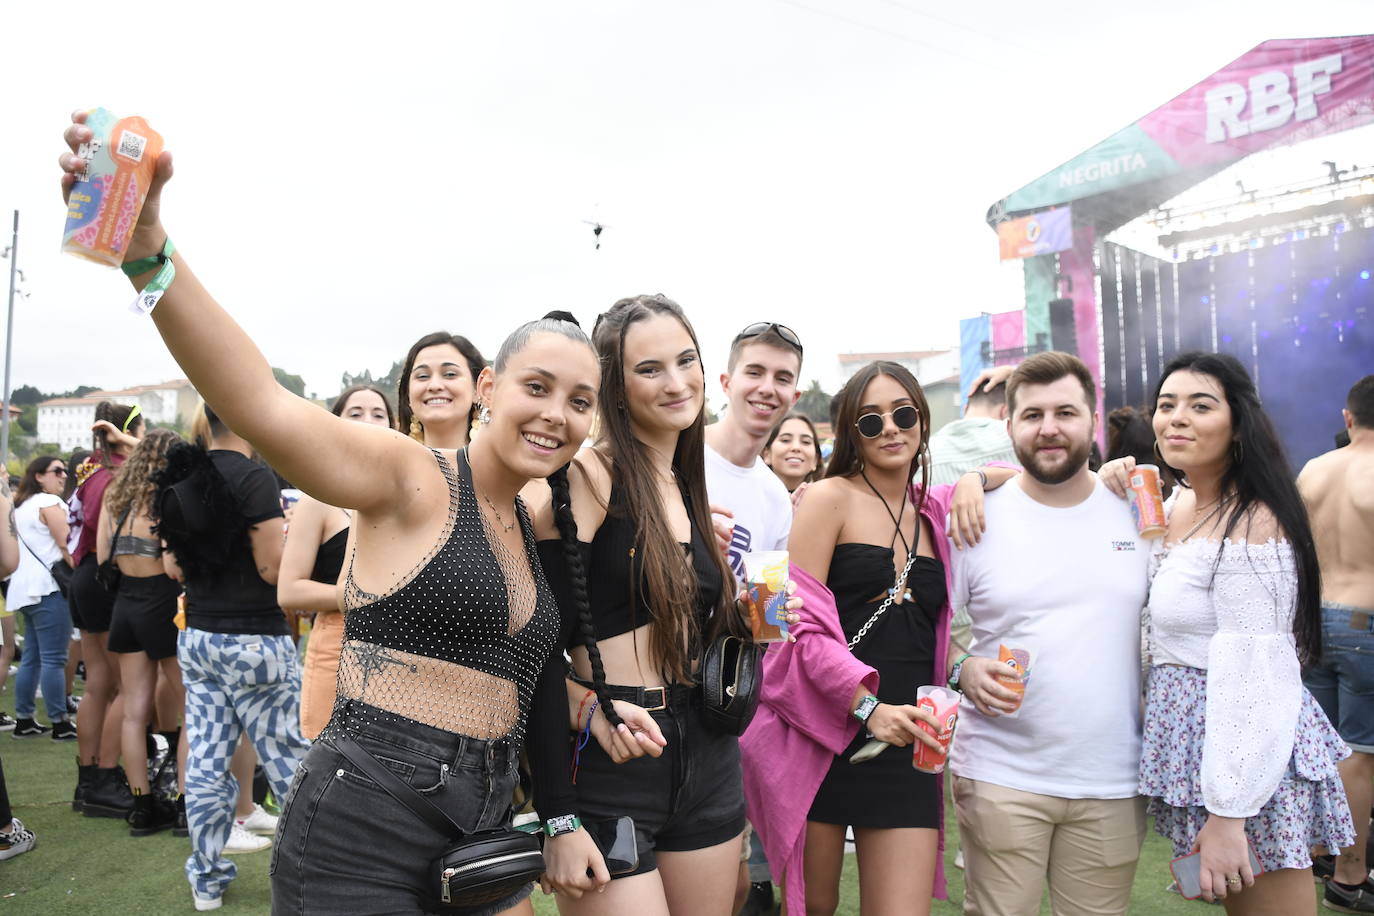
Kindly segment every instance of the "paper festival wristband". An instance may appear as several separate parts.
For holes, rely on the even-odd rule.
[[[139,294],[130,306],[130,310],[136,314],[146,314],[151,312],[175,278],[175,267],[171,257],[175,252],[175,247],[169,236],[159,254],[122,264],[121,268],[126,275],[132,278],[158,268],[158,272],[153,279]]]

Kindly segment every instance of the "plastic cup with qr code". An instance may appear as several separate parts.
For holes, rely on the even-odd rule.
[[[92,131],[92,138],[77,149],[83,165],[70,192],[62,251],[115,268],[121,264],[147,195],[163,145],[163,138],[140,117],[119,118],[102,107],[88,112],[85,124]]]

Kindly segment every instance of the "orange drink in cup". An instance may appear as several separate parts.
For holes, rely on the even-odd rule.
[[[1167,523],[1164,508],[1161,480],[1158,467],[1151,464],[1142,464],[1137,466],[1130,472],[1128,495],[1130,506],[1139,534],[1146,539],[1158,538],[1166,532]]]
[[[1017,694],[1018,698],[1015,702],[1012,714],[1018,711],[1023,700],[1026,686],[1029,679],[1030,661],[1030,652],[1021,648],[1012,648],[1005,645],[999,645],[999,662],[1008,667],[1017,678],[1015,681],[998,677],[998,683]]]
[[[789,555],[787,551],[760,551],[743,554],[751,628],[756,642],[778,642],[787,640],[786,610]]]

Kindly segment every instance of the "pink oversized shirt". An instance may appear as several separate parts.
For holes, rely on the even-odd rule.
[[[855,658],[848,648],[831,591],[795,564],[789,570],[804,604],[801,621],[791,628],[798,641],[770,646],[764,660],[764,675],[758,712],[740,741],[745,793],[750,821],[762,842],[773,873],[784,875],[784,898],[789,913],[805,913],[805,892],[803,858],[807,815],[832,760],[852,742],[860,724],[850,713],[850,702],[859,684],[876,693],[879,678],[876,670]],[[954,485],[929,487],[921,513],[932,529],[933,553],[945,568],[947,593],[950,585],[949,541],[944,532]],[[947,600],[937,621],[934,672],[946,671],[951,610]],[[934,888],[936,898],[948,899],[943,866],[944,834],[944,794],[942,775],[939,784],[940,827]],[[912,487],[913,502],[918,499],[919,489]]]

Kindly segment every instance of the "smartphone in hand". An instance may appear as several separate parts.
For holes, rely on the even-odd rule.
[[[629,815],[592,821],[585,825],[602,854],[609,874],[613,876],[631,873],[638,867],[639,861],[634,822]]]
[[[1181,895],[1186,899],[1193,900],[1201,897],[1200,874],[1201,863],[1199,851],[1171,860],[1170,869]],[[1253,847],[1247,840],[1247,851],[1252,874],[1257,876],[1263,872],[1254,852]]]

